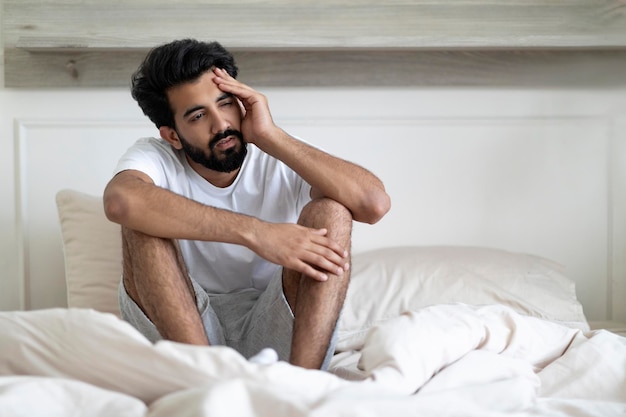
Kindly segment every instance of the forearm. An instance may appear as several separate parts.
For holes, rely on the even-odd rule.
[[[105,212],[109,220],[135,230],[154,236],[165,238],[212,241],[231,243],[249,246],[251,231],[255,230],[259,220],[252,217],[204,205],[147,182],[127,176],[113,179],[105,189],[104,198]]]
[[[313,197],[325,196],[341,203],[352,212],[354,220],[367,223],[375,223],[389,210],[390,200],[380,179],[367,170],[355,164],[333,156],[292,137],[278,127],[271,140],[263,141],[263,150],[282,161],[289,166],[311,185],[315,193]]]

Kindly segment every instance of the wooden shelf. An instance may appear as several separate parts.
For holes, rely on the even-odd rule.
[[[384,2],[369,0],[276,0],[265,2],[250,0],[237,2],[189,0],[108,0],[57,1],[37,0],[4,0],[3,35],[5,50],[5,82],[8,87],[125,86],[130,74],[151,47],[177,38],[190,37],[206,40],[216,40],[257,66],[258,70],[276,69],[276,59],[288,67],[301,66],[294,60],[301,59],[310,64],[321,64],[312,59],[324,58],[323,66],[345,68],[351,72],[360,64],[388,65],[390,59],[400,59],[405,66],[399,73],[424,68],[424,60],[434,60],[430,70],[442,70],[443,63],[464,67],[464,57],[475,63],[481,59],[493,59],[502,67],[510,57],[526,57],[527,61],[513,60],[516,66],[533,68],[546,62],[546,56],[557,57],[548,66],[558,67],[571,62],[573,56],[601,52],[594,58],[613,62],[626,51],[626,4],[619,0],[547,0],[494,2],[485,0],[397,1]],[[319,85],[319,81],[306,82],[316,67],[298,77],[288,77],[288,83],[299,85]],[[376,82],[375,73],[362,82]],[[399,83],[415,83],[410,76]]]

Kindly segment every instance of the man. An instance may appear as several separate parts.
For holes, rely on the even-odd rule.
[[[120,287],[120,306],[124,317],[152,341],[164,339],[193,344],[230,345],[248,358],[267,346],[276,350],[280,358],[305,368],[326,368],[333,352],[335,329],[348,287],[352,220],[375,224],[390,209],[390,200],[380,180],[363,168],[330,155],[293,138],[274,124],[265,96],[236,80],[237,70],[232,55],[216,42],[207,43],[186,39],[165,44],[152,50],[132,78],[132,95],[159,130],[160,138],[141,139],[122,157],[103,195],[107,218],[122,225],[123,253],[123,277]]]

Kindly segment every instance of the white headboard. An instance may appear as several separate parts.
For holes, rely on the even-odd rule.
[[[369,88],[287,89],[265,89],[276,120],[283,128],[329,151],[371,169],[383,179],[392,198],[392,211],[376,226],[357,225],[354,235],[355,252],[377,247],[404,245],[465,245],[484,246],[537,254],[564,264],[577,286],[578,295],[589,319],[626,319],[626,309],[620,301],[626,298],[626,119],[626,90],[526,89],[408,88],[386,89]],[[0,309],[65,306],[64,267],[54,196],[60,188],[71,188],[100,195],[118,157],[138,137],[158,133],[140,113],[126,90],[0,92],[3,132],[15,132],[5,140],[7,151],[0,156],[2,195],[8,197],[2,216],[3,267],[6,274],[0,292]]]

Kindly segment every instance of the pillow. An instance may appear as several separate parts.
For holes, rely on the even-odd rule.
[[[581,304],[577,301],[574,283],[563,274],[563,267],[549,260],[536,256],[486,248],[442,246],[438,247],[401,247],[380,249],[354,254],[352,258],[352,277],[338,329],[338,351],[357,349],[361,347],[366,334],[371,327],[407,311],[416,310],[430,305],[460,303],[475,305],[502,304],[510,307],[520,314],[546,319],[584,330],[589,329]]]
[[[96,197],[72,190],[61,190],[55,195],[62,233],[66,279],[68,307],[89,308],[114,314],[120,317],[117,294],[122,271],[121,227],[106,218],[101,197]]]

